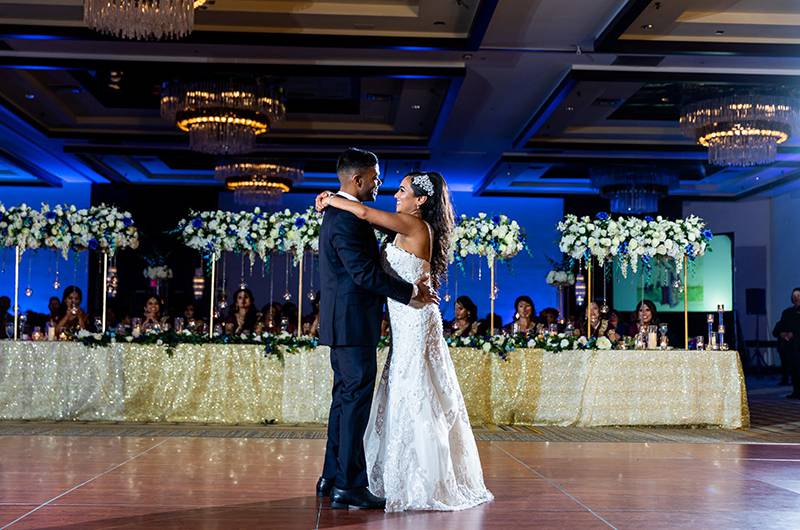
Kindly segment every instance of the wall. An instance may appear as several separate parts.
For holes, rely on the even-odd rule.
[[[87,253],[71,254],[67,262],[56,251],[40,250],[24,252],[20,266],[20,307],[23,312],[30,310],[42,313],[46,312],[49,297],[56,296],[60,298],[64,288],[71,284],[79,285],[84,294],[83,308],[86,308],[87,296]],[[0,187],[0,202],[8,207],[25,203],[34,208],[38,208],[43,201],[52,204],[73,204],[81,208],[90,206],[90,184],[67,184],[60,188],[16,187]],[[9,296],[13,300],[14,276],[14,249],[0,249],[0,295]],[[53,289],[56,265],[59,267],[60,289]],[[32,288],[32,297],[25,296],[26,287]]]
[[[555,226],[563,213],[563,201],[559,199],[529,198],[478,198],[467,192],[454,192],[453,201],[458,214],[474,215],[483,210],[489,214],[503,213],[518,221],[526,231],[531,254],[522,253],[505,265],[498,265],[496,282],[499,288],[499,292],[495,310],[507,323],[513,315],[513,301],[519,294],[527,294],[533,298],[538,311],[545,307],[557,305],[555,289],[546,285],[544,279],[550,268],[545,256],[556,258],[558,254]],[[450,280],[446,289],[442,287],[441,296],[448,292],[451,298],[449,303],[442,300],[441,308],[446,319],[452,318],[456,295],[468,295],[477,303],[481,317],[489,312],[489,274],[484,260],[480,282],[478,276],[477,260],[468,262],[463,271],[453,265],[450,269]],[[259,306],[264,305],[269,298],[271,276],[273,299],[280,300],[285,290],[285,258],[272,259],[272,266],[263,279],[261,262],[255,266],[251,277],[249,264],[245,263],[245,281],[253,292]],[[241,258],[229,255],[226,259],[226,272],[229,278],[227,290],[231,292],[238,287],[242,265]],[[283,198],[282,207],[297,211],[304,209],[313,202],[314,196],[306,194],[289,194]],[[387,210],[394,210],[394,199],[390,196],[381,195],[374,206]],[[233,203],[231,194],[225,193],[220,195],[220,207],[224,209],[242,209]],[[292,295],[292,302],[297,303],[297,286],[296,271],[292,270],[288,289]],[[305,274],[307,279],[311,271],[308,263]],[[306,279],[305,285],[306,295],[310,284]],[[303,306],[308,307],[307,297]]]
[[[683,216],[694,214],[703,218],[714,233],[734,233],[734,308],[738,314],[741,330],[746,340],[756,339],[757,332],[760,339],[765,339],[771,331],[775,314],[769,299],[775,296],[775,288],[770,271],[770,235],[774,227],[771,217],[771,200],[768,198],[730,202],[714,202],[688,201],[684,203]],[[747,288],[765,288],[767,296],[767,314],[766,318],[746,314],[745,293]]]
[[[778,195],[772,199],[772,206],[770,214],[772,229],[770,241],[771,245],[770,262],[771,296],[768,300],[768,305],[774,320],[779,318],[782,310],[790,305],[790,293],[793,288],[800,286],[800,226],[798,222],[798,212],[800,212],[800,190],[796,189]]]

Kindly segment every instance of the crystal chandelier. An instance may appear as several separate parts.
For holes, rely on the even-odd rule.
[[[227,188],[234,192],[234,200],[237,204],[254,206],[275,204],[279,202],[283,194],[290,191],[295,183],[303,177],[303,171],[297,168],[270,163],[237,162],[219,165],[215,168],[215,175],[219,180],[224,180]]]
[[[684,134],[694,139],[701,145],[709,149],[708,159],[711,164],[721,166],[736,166],[745,167],[771,163],[775,160],[778,144],[785,142],[790,136],[798,118],[798,110],[794,101],[786,97],[774,96],[744,96],[740,95],[706,100],[685,107],[681,112],[680,125]]]
[[[125,39],[147,40],[174,39],[183,37],[191,33],[194,23],[194,10],[205,4],[207,0],[84,0],[84,22],[91,28],[102,33]]]
[[[252,82],[242,82],[234,80],[185,83],[165,83],[162,88],[161,103],[161,114],[163,118],[175,123],[179,129],[189,133],[191,150],[212,154],[242,154],[254,150],[256,137],[268,131],[273,123],[285,116],[284,95],[280,87],[262,81]]]
[[[616,213],[632,214],[653,213],[658,211],[659,200],[668,195],[669,190],[677,184],[678,179],[674,173],[648,166],[619,166],[592,170],[592,185],[599,190],[603,197],[609,199],[611,212]]]

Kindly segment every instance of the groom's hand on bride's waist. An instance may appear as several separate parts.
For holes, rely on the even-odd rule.
[[[411,301],[409,303],[412,307],[419,308],[429,304],[439,304],[440,300],[437,292],[431,288],[428,282],[430,276],[426,274],[420,277],[415,283]]]

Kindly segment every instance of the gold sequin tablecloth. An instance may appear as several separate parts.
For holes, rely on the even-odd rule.
[[[181,345],[168,357],[165,347],[122,344],[93,349],[74,343],[0,342],[0,419],[59,419],[155,422],[254,423],[270,420],[286,423],[324,423],[327,419],[332,379],[328,351],[326,347],[265,357],[261,346],[235,345]],[[582,351],[554,353],[526,349],[510,352],[507,361],[473,348],[452,348],[451,353],[472,424],[547,424],[589,426],[618,425],[715,425],[731,429],[749,426],[749,413],[740,361],[737,352],[653,351]],[[379,377],[387,352],[381,350],[378,354]]]

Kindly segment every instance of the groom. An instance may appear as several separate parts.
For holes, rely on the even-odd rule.
[[[379,340],[383,306],[386,296],[406,304],[438,303],[438,296],[429,289],[423,277],[413,285],[386,274],[381,267],[377,242],[371,225],[346,211],[329,208],[324,215],[319,240],[321,293],[320,298],[320,343],[331,347],[331,364],[334,374],[332,400],[328,422],[328,436],[323,473],[317,484],[317,496],[330,496],[332,508],[384,508],[386,500],[369,493],[363,442],[364,433],[368,422],[376,377],[376,347]],[[374,153],[350,147],[338,158],[337,173],[340,184],[339,195],[353,201],[372,201],[376,198],[380,184],[378,160]]]

